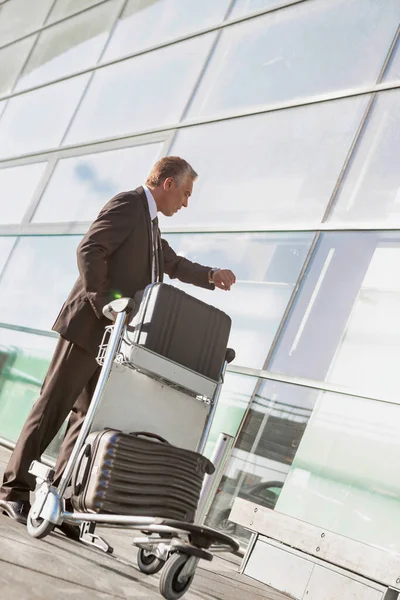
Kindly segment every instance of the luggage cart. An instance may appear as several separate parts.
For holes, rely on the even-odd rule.
[[[176,600],[184,595],[192,583],[199,560],[212,561],[214,552],[238,552],[240,546],[233,538],[203,525],[161,518],[115,514],[67,511],[65,507],[65,493],[78,462],[86,439],[90,433],[108,427],[128,432],[138,428],[166,436],[171,443],[203,453],[217,405],[227,364],[232,361],[236,353],[228,348],[218,383],[148,350],[127,339],[127,327],[130,314],[136,304],[131,298],[122,298],[112,302],[103,309],[104,315],[113,320],[116,314],[115,323],[106,328],[97,359],[101,367],[99,379],[86,417],[58,487],[52,485],[54,470],[37,461],[32,462],[30,471],[37,479],[35,498],[28,516],[27,528],[30,535],[36,538],[44,538],[57,526],[64,522],[80,525],[80,541],[111,554],[113,550],[107,542],[95,533],[96,527],[117,527],[142,531],[142,536],[134,538],[133,545],[138,547],[137,562],[140,571],[149,575],[162,571],[159,587],[161,595],[168,600]],[[182,422],[177,424],[175,419],[168,419],[172,404],[178,411],[184,401],[186,410],[181,410]],[[147,391],[153,405],[143,410],[143,403],[132,401],[133,391],[142,399]],[[152,286],[147,287],[139,311],[139,318],[148,299]],[[115,396],[124,405],[115,411]],[[124,393],[129,389],[131,396],[127,402]],[[112,405],[107,405],[107,396],[114,400]]]

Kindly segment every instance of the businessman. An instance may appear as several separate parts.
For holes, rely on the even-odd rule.
[[[231,270],[199,265],[177,255],[159,233],[157,212],[169,217],[187,205],[198,173],[181,157],[164,157],[154,165],[144,186],[131,191],[118,194],[105,205],[78,246],[77,255],[79,275],[53,326],[60,336],[39,397],[28,416],[5,471],[0,494],[0,511],[24,525],[30,508],[29,493],[35,488],[35,478],[27,472],[31,462],[39,459],[69,414],[69,421],[56,466],[54,485],[58,484],[71,452],[88,409],[99,375],[99,367],[95,359],[107,321],[102,313],[103,306],[117,297],[134,297],[135,293],[155,281],[162,281],[164,273],[181,281],[212,290],[216,287],[228,291],[237,279]],[[68,535],[69,528],[64,525],[64,532]]]

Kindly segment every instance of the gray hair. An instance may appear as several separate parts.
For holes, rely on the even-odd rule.
[[[153,187],[157,187],[163,183],[167,178],[172,177],[175,181],[176,185],[180,186],[189,176],[193,181],[197,179],[198,175],[196,172],[186,160],[177,156],[167,156],[159,160],[153,167],[146,181],[146,185]]]

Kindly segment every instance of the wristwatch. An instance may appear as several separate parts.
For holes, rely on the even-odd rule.
[[[208,278],[209,283],[213,283],[213,278],[215,273],[221,269],[219,268],[213,268],[209,271]]]

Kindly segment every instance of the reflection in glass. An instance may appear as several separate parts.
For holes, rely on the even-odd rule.
[[[0,49],[0,94],[6,94],[10,92],[26,60],[36,38],[36,36],[31,36],[7,47]]]
[[[276,506],[278,511],[345,536],[398,554],[400,550],[399,534],[400,512],[398,467],[400,459],[400,406],[326,392],[321,392]],[[293,399],[306,393],[305,389],[292,387]]]
[[[0,276],[12,249],[17,238],[10,236],[5,236],[0,238]]]
[[[312,96],[374,83],[379,75],[385,56],[394,36],[400,17],[400,3],[396,0],[327,0],[323,2],[303,2],[227,28],[223,31],[216,50],[188,113],[188,118],[211,116],[223,112],[276,103]]]
[[[224,382],[218,404],[205,450],[206,455],[211,459],[215,444],[220,433],[224,433],[232,436],[236,436],[238,429],[248,405],[257,380],[251,377],[227,372],[225,376]]]
[[[162,142],[135,147],[64,159],[59,161],[33,218],[34,222],[90,221],[94,219],[105,203],[117,193],[135,188],[144,183],[151,168],[158,158],[162,148]]]
[[[212,33],[133,58],[101,69],[96,72],[66,140],[68,144],[131,133],[157,127],[178,121],[190,94],[215,34]]]
[[[103,58],[104,61],[112,60],[168,41],[214,25],[222,21],[231,0],[204,0],[193,2],[186,0],[129,0],[114,32]]]
[[[46,24],[52,23],[55,21],[62,19],[71,15],[94,5],[100,2],[102,0],[56,0],[56,1],[46,22]]]
[[[251,227],[256,229],[285,226],[297,227],[300,223],[309,226],[319,225],[367,103],[367,97],[359,97],[270,113],[181,130],[169,154],[184,156],[200,175],[188,209],[179,212],[174,218],[175,225]]]
[[[88,75],[83,75],[12,98],[8,103],[0,120],[0,157],[3,158],[42,150],[58,146],[87,83]]]
[[[44,379],[57,339],[13,331],[0,328],[0,436],[13,442],[17,440],[23,424],[34,402],[39,395],[41,386]]]
[[[3,200],[0,204],[0,224],[15,223],[19,223],[22,219],[40,180],[45,170],[47,162],[40,162],[27,165],[0,169],[0,189]]]
[[[398,309],[400,301],[400,233],[359,232],[323,233],[318,244],[268,367],[271,371],[344,385],[360,394],[375,395],[399,402],[398,387],[398,374],[400,351],[400,313]]]
[[[50,331],[52,325],[74,282],[78,275],[76,260],[76,249],[81,236],[29,236],[20,238],[0,280],[0,306],[1,322]]]
[[[108,2],[43,31],[16,86],[17,91],[38,85],[48,81],[60,78],[74,72],[88,68],[95,65],[106,42],[113,22],[120,7],[120,2]]]
[[[264,362],[281,320],[312,241],[313,234],[169,234],[164,236],[177,253],[201,264],[212,266],[216,265],[232,269],[237,275],[237,282],[229,293],[218,290],[212,291],[183,284],[174,279],[172,283],[205,302],[213,305],[227,313],[232,318],[232,327],[229,345],[235,349],[236,355],[235,365],[249,366],[255,368],[262,368]]]
[[[235,536],[243,541],[247,541],[252,534],[228,520],[235,497],[240,497],[270,509],[274,508],[282,491],[283,485],[311,415],[318,394],[316,390],[306,389],[304,393],[294,394],[289,386],[276,382],[264,380],[255,393],[250,409],[247,414],[220,487],[216,495],[208,517],[207,523]]]
[[[4,45],[12,41],[29,33],[42,26],[53,3],[53,0],[40,0],[40,2],[32,2],[32,0],[13,0],[5,3],[1,6],[0,13],[0,36],[1,44]]]
[[[356,148],[333,208],[329,221],[366,222],[387,223],[394,227],[400,226],[400,171],[397,158],[400,152],[400,90],[379,94],[369,116],[359,144]]]

